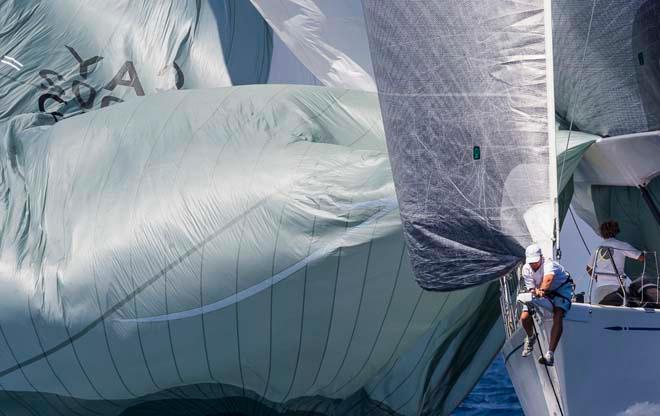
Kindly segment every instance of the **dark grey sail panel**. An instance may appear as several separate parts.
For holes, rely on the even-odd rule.
[[[557,0],[553,2],[553,33],[555,80],[555,100],[557,115],[569,121],[573,121],[573,128],[603,136],[611,136],[660,129],[660,0],[600,0],[594,9],[594,1]]]
[[[536,216],[546,223],[551,222],[548,109],[546,70],[545,10],[543,0],[485,2],[478,0],[425,1],[363,0],[372,57],[397,193],[411,259],[418,282],[424,289],[445,291],[475,285],[498,277],[510,270],[522,258],[523,246],[533,240],[523,218],[535,207],[543,207]]]

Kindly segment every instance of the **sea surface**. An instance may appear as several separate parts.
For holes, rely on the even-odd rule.
[[[505,368],[504,361],[500,353],[483,375],[479,382],[468,396],[463,402],[460,407],[453,412],[451,416],[523,416],[522,410],[507,372]]]

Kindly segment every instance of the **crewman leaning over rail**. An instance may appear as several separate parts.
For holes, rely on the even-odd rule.
[[[553,312],[553,322],[548,350],[545,355],[541,355],[538,360],[540,364],[554,365],[554,352],[562,335],[563,327],[563,318],[570,308],[574,285],[570,275],[561,264],[549,258],[545,259],[542,254],[540,247],[535,243],[526,248],[526,261],[522,269],[522,273],[526,289],[533,305],[542,307]],[[536,336],[533,319],[526,303],[520,318],[527,335],[522,353],[524,357],[528,356],[532,353]]]

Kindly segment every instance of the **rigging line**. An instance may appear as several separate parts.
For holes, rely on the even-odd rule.
[[[569,205],[569,208],[568,208],[575,226],[577,231],[586,250],[589,255],[591,255],[591,253],[584,237],[577,222],[572,209]]]
[[[566,115],[569,116],[571,107],[575,108],[577,106],[572,106],[576,94],[579,89],[579,85],[581,81],[588,44],[595,10],[598,0],[593,0],[591,13],[582,57],[578,73],[578,77],[569,106],[569,113]],[[572,129],[574,121],[574,117],[571,117],[566,144],[563,154],[558,183],[560,187],[562,181],[567,153],[569,146]],[[557,247],[560,248],[560,233],[557,233]]]
[[[641,285],[640,289],[641,293],[641,304],[645,303],[644,302],[644,279],[646,272],[646,259],[645,257],[643,263],[642,267],[641,280]],[[642,255],[646,256],[646,251],[642,251]],[[656,287],[657,289],[657,284]]]
[[[555,398],[561,416],[564,416],[563,410],[553,382],[547,364],[543,364],[545,368],[548,379],[552,388],[553,394]],[[534,332],[536,336],[536,339],[541,355],[543,355],[543,351],[538,334],[535,318],[534,320],[532,316],[533,328]]]
[[[660,288],[660,270],[658,267],[657,251],[654,251],[655,264],[656,268],[657,278],[656,288]],[[656,290],[656,303],[660,303],[660,290]]]

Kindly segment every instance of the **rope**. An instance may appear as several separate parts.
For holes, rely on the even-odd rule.
[[[658,269],[657,251],[656,253],[654,250],[655,264],[656,268],[657,280],[656,286],[659,290],[656,290],[656,303],[660,303],[660,269]]]
[[[562,409],[561,403],[558,396],[547,365],[544,363],[545,370],[551,385],[556,402],[561,416],[565,416]],[[534,317],[532,317],[533,329],[539,350],[543,356],[543,350],[539,338]]]
[[[583,235],[577,222],[571,207],[569,205],[569,211],[571,215],[573,221],[583,244],[588,254],[591,255],[591,253]]]
[[[578,73],[578,77],[573,94],[569,103],[569,111],[566,115],[571,114],[571,108],[575,109],[574,102],[582,77],[582,76],[590,34],[592,26],[593,18],[596,6],[598,0],[593,0],[591,13],[582,57]],[[566,158],[571,136],[572,129],[574,121],[574,117],[571,117],[566,144],[563,154],[562,159],[558,183],[561,184],[562,182]],[[560,248],[560,233],[557,233],[557,247]]]
[[[643,266],[642,270],[641,279],[640,293],[641,291],[640,302],[642,306],[644,303],[644,292],[645,290],[644,279],[646,272],[646,258],[647,252],[645,251],[641,251],[644,256]]]

